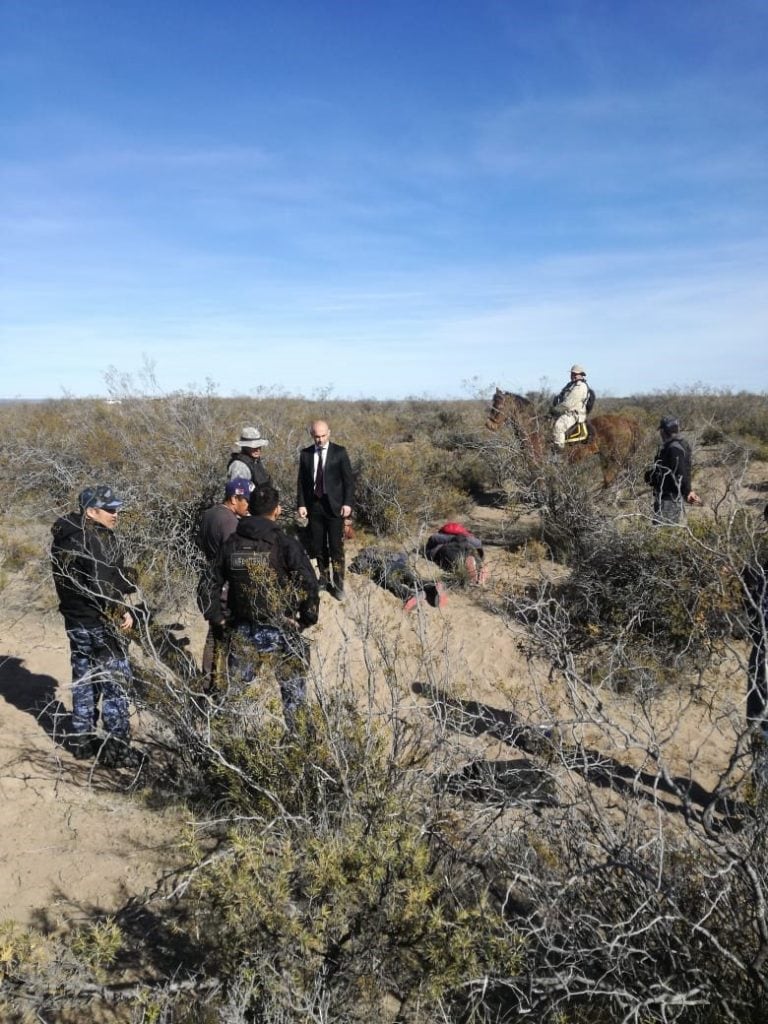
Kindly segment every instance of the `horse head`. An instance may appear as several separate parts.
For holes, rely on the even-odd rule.
[[[523,396],[496,388],[485,424],[486,428],[493,431],[497,431],[507,424],[517,422],[520,413],[530,413],[533,407],[529,399]]]

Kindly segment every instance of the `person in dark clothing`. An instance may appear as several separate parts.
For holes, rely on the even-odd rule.
[[[658,524],[677,524],[682,520],[684,503],[695,505],[701,504],[699,497],[691,488],[691,448],[687,441],[679,435],[679,421],[673,416],[664,416],[659,423],[661,442],[656,454],[653,466],[645,472],[645,481],[652,487],[654,499],[653,512],[653,523]]]
[[[344,600],[344,583],[345,565],[344,536],[345,520],[351,516],[354,492],[353,474],[346,447],[330,442],[330,431],[327,422],[319,420],[311,424],[310,431],[314,444],[303,449],[300,454],[297,487],[297,508],[300,519],[307,519],[312,550],[317,560],[321,586],[339,600]],[[332,566],[333,580],[329,574]]]
[[[482,586],[486,581],[486,571],[483,564],[484,554],[481,540],[474,535],[465,527],[458,523],[450,522],[443,525],[438,532],[428,538],[425,548],[425,556],[446,571],[471,584]]]
[[[254,490],[250,503],[250,515],[240,520],[235,531],[224,544],[216,563],[208,619],[222,626],[228,621],[233,634],[229,662],[230,672],[246,682],[252,682],[258,667],[272,667],[279,683],[286,724],[290,730],[294,727],[298,711],[306,702],[306,675],[309,665],[309,646],[300,631],[318,621],[319,595],[318,582],[307,555],[299,542],[285,534],[276,523],[281,511],[278,492],[270,485]],[[228,615],[221,604],[221,590],[228,583]]]
[[[227,477],[230,481],[237,478],[244,478],[251,481],[256,486],[261,486],[271,483],[270,477],[261,460],[262,450],[269,445],[269,441],[261,437],[259,429],[254,427],[244,427],[241,432],[241,437],[236,443],[239,450],[231,455],[227,468]]]
[[[53,577],[71,651],[72,681],[72,734],[69,747],[77,759],[98,756],[101,762],[110,766],[138,766],[143,758],[130,744],[130,728],[127,691],[131,680],[126,634],[135,625],[135,614],[128,606],[126,598],[135,591],[113,532],[123,503],[107,485],[83,489],[79,497],[79,510],[58,519],[52,528],[51,560]],[[98,704],[101,698],[101,717],[108,737],[102,742],[97,738]]]
[[[435,607],[444,607],[447,599],[442,583],[426,582],[410,567],[406,553],[374,547],[367,547],[360,550],[348,567],[351,572],[367,576],[376,584],[391,593],[402,601],[404,611],[413,611],[423,599]]]
[[[228,481],[225,487],[224,501],[206,509],[201,516],[195,539],[196,544],[205,557],[207,563],[201,574],[197,591],[197,603],[201,612],[206,615],[212,584],[213,568],[224,543],[236,529],[240,518],[248,514],[250,496],[255,487],[250,479],[236,478]],[[219,669],[223,656],[224,635],[222,629],[216,623],[210,623],[202,657],[202,671],[214,686],[221,673]]]

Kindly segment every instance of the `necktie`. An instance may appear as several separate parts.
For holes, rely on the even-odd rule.
[[[317,467],[314,486],[314,493],[317,498],[321,498],[324,493],[323,453],[321,449],[317,449]]]

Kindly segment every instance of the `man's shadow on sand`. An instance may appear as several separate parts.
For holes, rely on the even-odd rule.
[[[56,696],[58,682],[54,677],[44,674],[33,673],[26,668],[22,659],[17,657],[0,655],[0,695],[10,704],[20,710],[33,716],[55,743],[63,744],[70,730],[71,722],[71,714]]]

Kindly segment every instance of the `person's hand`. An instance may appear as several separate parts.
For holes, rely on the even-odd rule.
[[[352,512],[351,506],[347,505],[343,505],[340,511],[341,517],[346,519],[351,516]]]
[[[121,631],[128,631],[134,626],[134,618],[130,611],[125,611],[122,616],[118,625]]]
[[[696,492],[690,491],[688,495],[686,500],[689,504],[694,505],[702,505],[702,501]]]
[[[303,519],[307,519],[307,507],[299,506],[297,511],[299,518]]]

